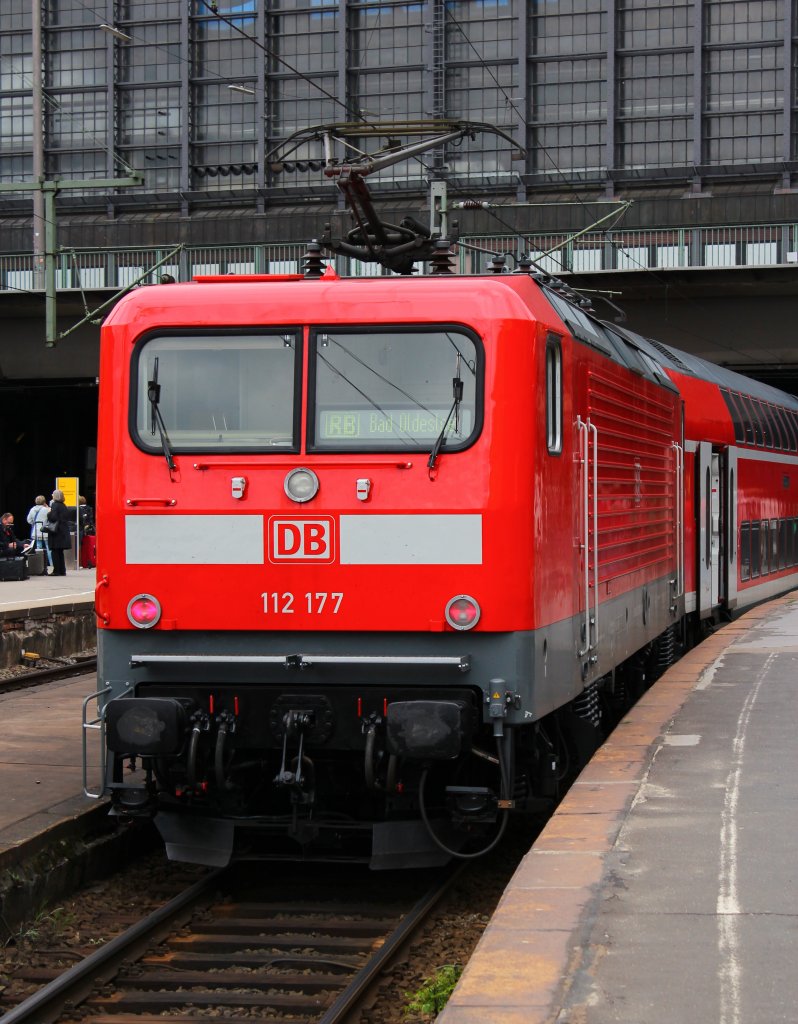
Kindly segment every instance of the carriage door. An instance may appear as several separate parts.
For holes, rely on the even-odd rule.
[[[737,504],[737,448],[728,448],[723,455],[723,497],[722,508],[724,549],[723,554],[723,571],[722,575],[723,593],[726,607],[730,610],[736,607],[738,595]]]
[[[710,442],[699,442],[697,456],[698,481],[697,492],[698,497],[697,520],[698,549],[697,600],[700,619],[709,617],[719,601],[720,591],[720,455],[713,452]]]

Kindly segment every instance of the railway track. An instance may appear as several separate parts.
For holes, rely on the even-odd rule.
[[[435,873],[422,891],[418,879],[391,880],[352,870],[319,869],[314,880],[284,880],[274,871],[271,883],[251,882],[252,871],[265,869],[244,864],[246,879],[234,878],[230,869],[209,876],[65,972],[53,978],[49,972],[30,970],[22,975],[44,986],[4,1016],[2,1024],[49,1024],[63,1018],[101,1024],[162,1024],[170,1018],[183,1024],[205,1023],[210,1015],[235,1021],[254,1018],[312,1024],[341,1024],[397,951],[413,934],[457,874],[451,869]]]
[[[96,656],[76,660],[67,664],[58,664],[42,669],[31,669],[0,680],[0,693],[23,689],[40,684],[69,678],[80,675],[96,672],[97,666]]]

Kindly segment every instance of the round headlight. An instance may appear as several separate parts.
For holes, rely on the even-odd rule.
[[[317,493],[319,489],[319,481],[316,475],[312,470],[304,468],[297,468],[288,473],[285,479],[284,486],[285,492],[290,499],[299,503],[310,501]]]
[[[479,606],[475,599],[467,595],[458,595],[450,600],[446,605],[445,614],[446,621],[456,630],[467,630],[474,627],[480,619],[481,611]]]
[[[150,594],[140,594],[131,599],[127,608],[127,614],[130,621],[136,628],[145,629],[153,627],[159,620],[161,616],[161,606],[158,600]]]

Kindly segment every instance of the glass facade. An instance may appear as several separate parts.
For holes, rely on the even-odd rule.
[[[305,141],[280,163],[273,156],[294,132],[325,123],[464,119],[500,127],[526,150],[520,161],[507,142],[485,133],[377,175],[375,186],[424,185],[433,166],[464,188],[514,191],[569,182],[599,182],[766,172],[778,176],[798,170],[798,0],[392,0],[170,0],[41,0],[44,168],[48,177],[111,177],[127,164],[145,174],[145,191],[167,194],[261,190],[261,195],[331,194],[335,184],[301,161],[322,159],[321,141]],[[32,0],[4,0],[0,34],[0,182],[23,181],[32,174],[34,142]]]

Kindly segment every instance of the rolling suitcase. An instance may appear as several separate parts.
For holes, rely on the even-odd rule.
[[[80,564],[81,568],[94,568],[96,565],[96,537],[92,535],[82,537],[80,549]]]
[[[0,559],[0,581],[19,581],[27,579],[29,574],[26,559],[22,557],[12,558]]]
[[[41,575],[44,573],[46,563],[44,550],[31,550],[27,556],[28,566],[28,573],[30,576]]]

